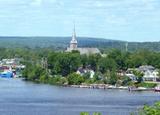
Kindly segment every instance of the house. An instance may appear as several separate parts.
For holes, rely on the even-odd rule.
[[[143,73],[143,80],[146,81],[157,81],[158,77],[159,78],[158,74],[158,70],[156,70],[153,66],[149,65],[145,65],[143,66],[138,67],[140,68],[132,69],[128,69],[126,73],[126,77],[127,76],[133,80],[135,80],[136,77],[133,73],[134,70],[138,71]]]
[[[158,75],[158,70],[156,70],[153,66],[149,65],[143,65],[145,66],[141,66],[138,68],[136,69],[144,74],[143,79],[145,81],[155,81],[159,78]]]
[[[130,68],[129,67],[125,74],[125,76],[129,77],[132,81],[136,81],[137,79],[137,75],[136,77],[133,73],[134,69]]]
[[[132,80],[132,81],[136,81],[137,80],[137,76],[133,75],[135,74],[129,73],[124,74]]]
[[[145,65],[143,66],[139,66],[141,67],[137,68],[137,70],[143,72],[150,71],[154,71],[155,69],[153,66],[149,65]]]
[[[87,73],[91,74],[90,75],[90,78],[93,78],[95,74],[95,72],[91,69],[87,69],[89,68],[85,69],[82,67],[81,67],[79,68],[78,69],[76,73],[82,76],[83,76]]]
[[[144,81],[157,81],[158,77],[159,79],[158,72],[157,70],[153,70],[153,71],[148,70],[144,72],[144,76],[143,77]]]

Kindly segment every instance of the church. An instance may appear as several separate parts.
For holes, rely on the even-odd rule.
[[[72,38],[70,42],[70,46],[68,47],[67,48],[66,52],[79,51],[81,55],[87,54],[85,55],[97,54],[101,54],[100,50],[97,48],[87,48],[89,47],[82,48],[78,47],[78,42],[76,38],[76,36],[75,25],[74,28]]]

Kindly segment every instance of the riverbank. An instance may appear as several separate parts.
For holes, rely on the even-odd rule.
[[[80,85],[63,85],[63,87],[67,87],[80,88],[96,89],[118,89],[122,90],[135,91],[153,91],[156,89],[152,88],[138,87],[138,88],[126,86],[118,86],[103,84],[89,84],[85,85],[87,84],[84,84]]]
[[[58,86],[66,87],[81,88],[96,89],[117,89],[121,90],[136,91],[155,91],[155,86],[158,86],[153,83],[145,83],[137,84],[134,86],[135,85],[131,86],[122,86],[118,85],[104,84],[97,84],[93,83],[95,84],[90,84],[82,83],[79,85],[75,85],[69,84],[64,80],[62,80],[66,82],[61,83],[63,82],[56,82],[53,80],[48,80],[51,82],[42,82],[38,80],[39,81],[31,81],[33,82],[43,84],[48,84]],[[22,79],[26,81],[30,81],[32,80]]]

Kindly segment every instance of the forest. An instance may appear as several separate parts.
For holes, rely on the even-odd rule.
[[[36,48],[51,48],[55,50],[60,50],[62,51],[66,49],[69,44],[71,37],[15,37],[10,36],[10,37],[5,36],[1,36],[0,39],[0,47],[7,48],[24,48],[24,47],[33,49]],[[139,49],[145,49],[153,51],[160,51],[160,43],[159,41],[155,42],[130,42],[117,40],[113,40],[109,38],[101,38],[83,37],[77,37],[78,43],[78,47],[95,47],[99,48],[102,52],[107,52],[112,49],[120,49],[121,51],[125,51],[126,49],[126,43],[128,43],[128,51],[133,52]]]

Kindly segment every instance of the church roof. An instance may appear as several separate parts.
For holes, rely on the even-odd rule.
[[[81,54],[88,54],[86,55],[91,54],[100,54],[100,52],[98,48],[77,48],[77,49],[80,53]]]
[[[86,54],[86,55],[95,54],[100,54],[101,53],[99,49],[97,48],[76,48],[75,50],[79,51],[81,55]],[[66,48],[68,49],[65,51],[70,52],[74,49],[68,48]]]

